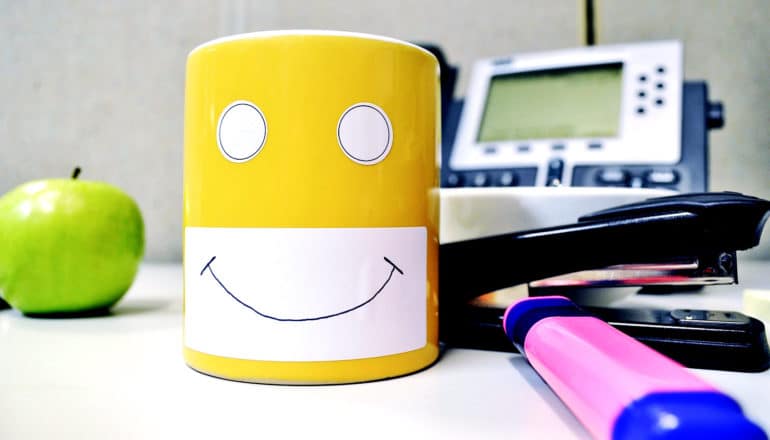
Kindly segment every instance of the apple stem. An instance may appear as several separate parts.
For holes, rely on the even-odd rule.
[[[72,179],[77,179],[81,172],[81,168],[76,166],[71,176]]]

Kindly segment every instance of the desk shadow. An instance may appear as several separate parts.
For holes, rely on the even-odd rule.
[[[161,310],[166,309],[170,311],[178,311],[181,313],[181,307],[170,307],[175,301],[165,300],[144,300],[142,301],[135,301],[129,304],[122,305],[119,303],[115,308],[110,311],[110,315],[115,316],[124,316],[144,314]]]
[[[53,320],[68,319],[98,318],[100,317],[109,316],[112,312],[107,308],[101,308],[97,309],[93,309],[84,311],[70,312],[37,313],[21,312],[25,317],[44,320],[49,319]]]
[[[123,305],[119,302],[112,308],[103,308],[74,312],[34,313],[22,313],[25,317],[44,320],[59,320],[99,318],[114,316],[124,316],[144,314],[160,310],[168,307],[173,302],[158,300],[147,300]]]
[[[588,432],[566,406],[542,379],[527,361],[524,357],[518,355],[510,357],[509,361],[512,365],[535,391],[565,425],[574,433],[576,437],[590,439],[591,437]]]

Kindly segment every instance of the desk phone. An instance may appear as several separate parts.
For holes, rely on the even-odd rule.
[[[449,108],[445,122],[442,185],[447,187],[470,186],[610,186],[657,187],[685,191],[705,191],[707,187],[707,129],[722,126],[722,104],[708,102],[705,83],[683,83],[683,45],[675,40],[629,44],[585,47],[543,52],[523,53],[481,60],[474,65],[464,102],[456,101]]]

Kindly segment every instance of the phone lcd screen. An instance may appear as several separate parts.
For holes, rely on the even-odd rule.
[[[491,78],[487,99],[478,135],[478,142],[494,142],[514,140],[544,139],[597,138],[617,137],[620,118],[623,64],[619,63],[595,65],[524,72],[495,76]]]

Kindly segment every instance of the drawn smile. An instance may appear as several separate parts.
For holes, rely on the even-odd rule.
[[[362,302],[349,308],[334,313],[318,316],[294,318],[282,317],[277,316],[261,311],[245,302],[225,286],[223,282],[218,278],[213,269],[212,264],[215,260],[217,256],[212,256],[199,272],[202,277],[207,270],[222,289],[226,293],[237,302],[257,315],[267,319],[282,322],[296,322],[317,321],[331,318],[343,315],[359,309],[365,306],[374,300],[385,288],[391,280],[396,271],[403,276],[404,272],[394,263],[386,257],[382,257],[391,267],[390,271],[386,279],[376,291],[369,298]]]

